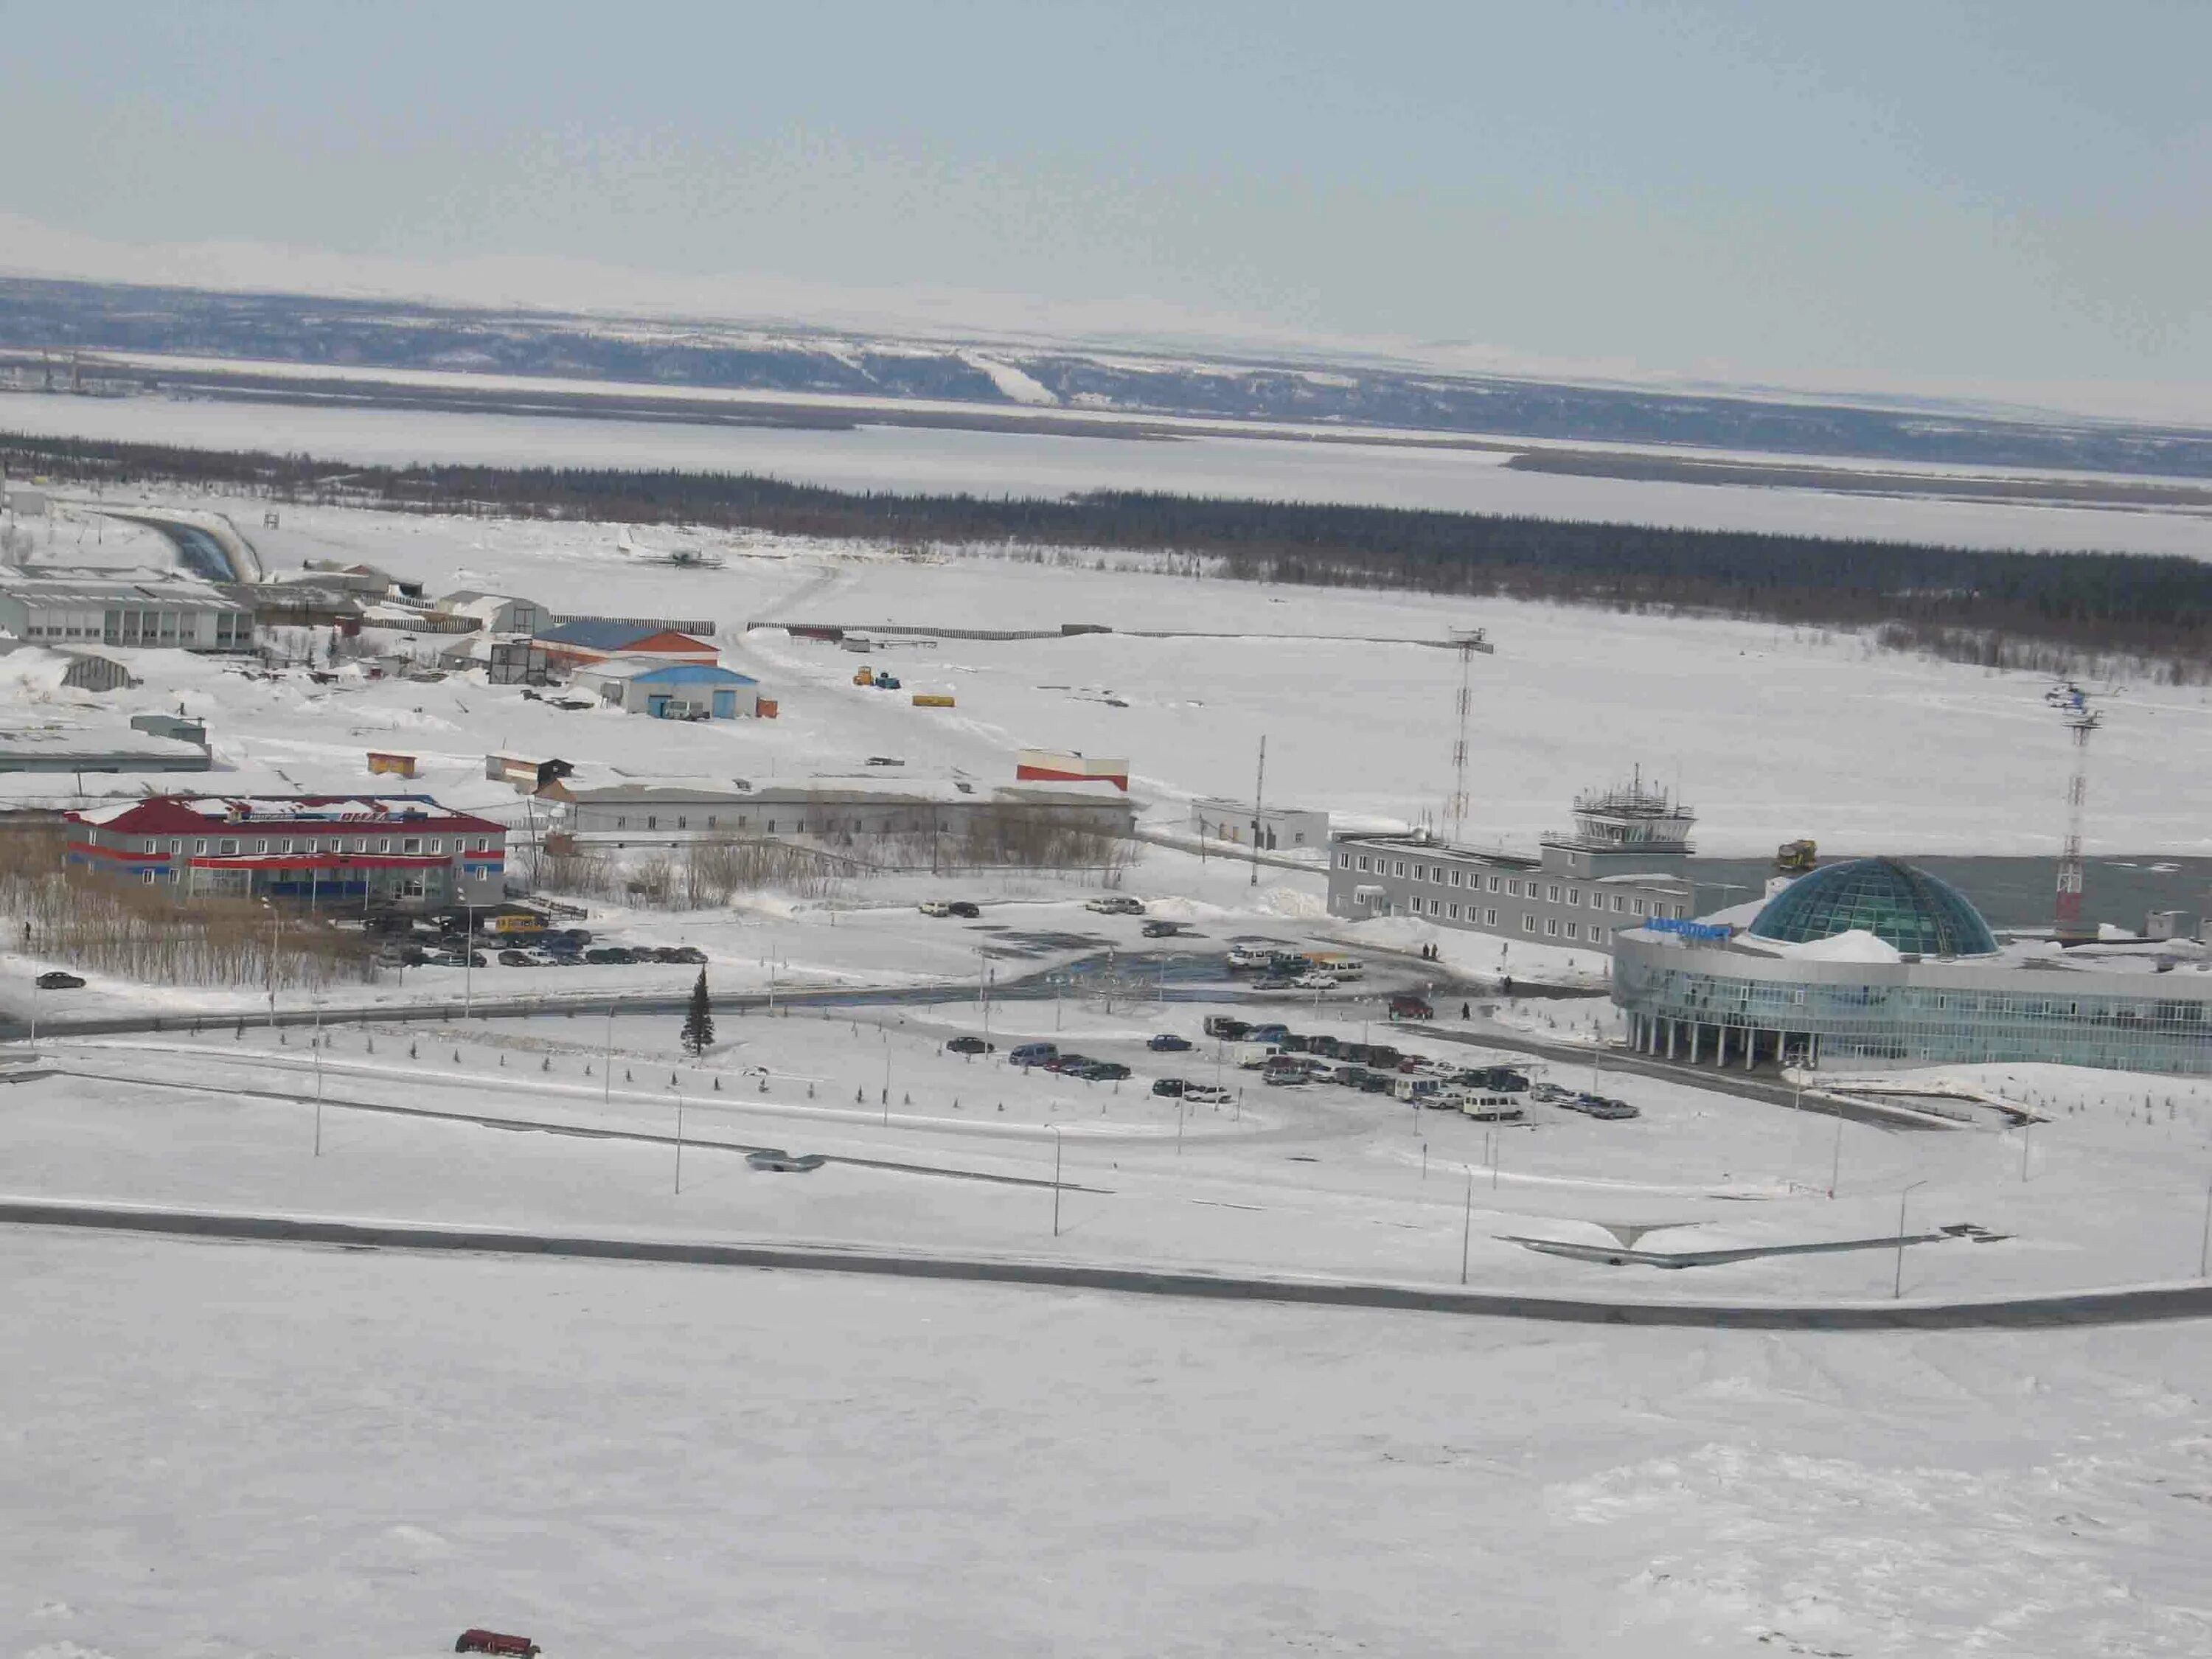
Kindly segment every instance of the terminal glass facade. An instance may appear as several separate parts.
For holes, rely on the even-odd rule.
[[[1724,949],[1623,942],[1614,958],[1614,1000],[1631,1017],[1638,1048],[1679,1057],[1814,1061],[1826,1067],[1908,1063],[2039,1061],[2155,1073],[2212,1074],[2212,990],[2172,975],[2053,972],[2002,966],[1793,964],[1751,958]]]

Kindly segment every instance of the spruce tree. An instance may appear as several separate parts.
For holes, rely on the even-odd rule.
[[[681,1035],[682,1045],[695,1059],[713,1042],[714,1032],[706,971],[702,967],[693,988]]]

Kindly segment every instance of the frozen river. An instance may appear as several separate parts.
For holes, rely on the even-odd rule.
[[[1230,436],[1145,441],[1021,433],[866,425],[842,430],[148,398],[112,399],[21,393],[0,396],[0,430],[218,448],[300,452],[362,464],[450,463],[753,472],[845,489],[1036,496],[1103,490],[1153,490],[1198,495],[1334,502],[1753,532],[1878,538],[1969,546],[2067,551],[2111,550],[2212,558],[2212,518],[2183,513],[1838,494],[1822,490],[1571,477],[1512,471],[1504,453]]]

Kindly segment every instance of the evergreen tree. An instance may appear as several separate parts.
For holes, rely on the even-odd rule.
[[[713,1042],[714,1033],[706,972],[702,967],[693,988],[681,1035],[681,1042],[685,1050],[696,1059]]]

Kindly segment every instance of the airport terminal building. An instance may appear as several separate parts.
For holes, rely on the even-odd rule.
[[[1620,788],[1585,793],[1575,802],[1575,831],[1543,836],[1536,858],[1461,845],[1419,830],[1407,834],[1342,834],[1331,838],[1328,903],[1329,915],[1357,921],[1407,915],[1443,928],[1475,932],[1511,941],[1610,951],[1618,935],[1652,920],[1680,921],[1695,914],[1695,886],[1686,872],[1693,813],[1639,781]]]
[[[2002,946],[1970,902],[1948,884],[1895,859],[1863,859],[1822,867],[1794,881],[1767,900],[1747,926],[1658,919],[1620,933],[1613,945],[1613,998],[1627,1017],[1632,1045],[1643,1053],[1750,1069],[1762,1063],[1804,1064],[1849,1070],[1953,1062],[2049,1062],[2150,1073],[2212,1074],[2212,975],[2202,948],[2186,940],[2062,948],[2044,940]]]

